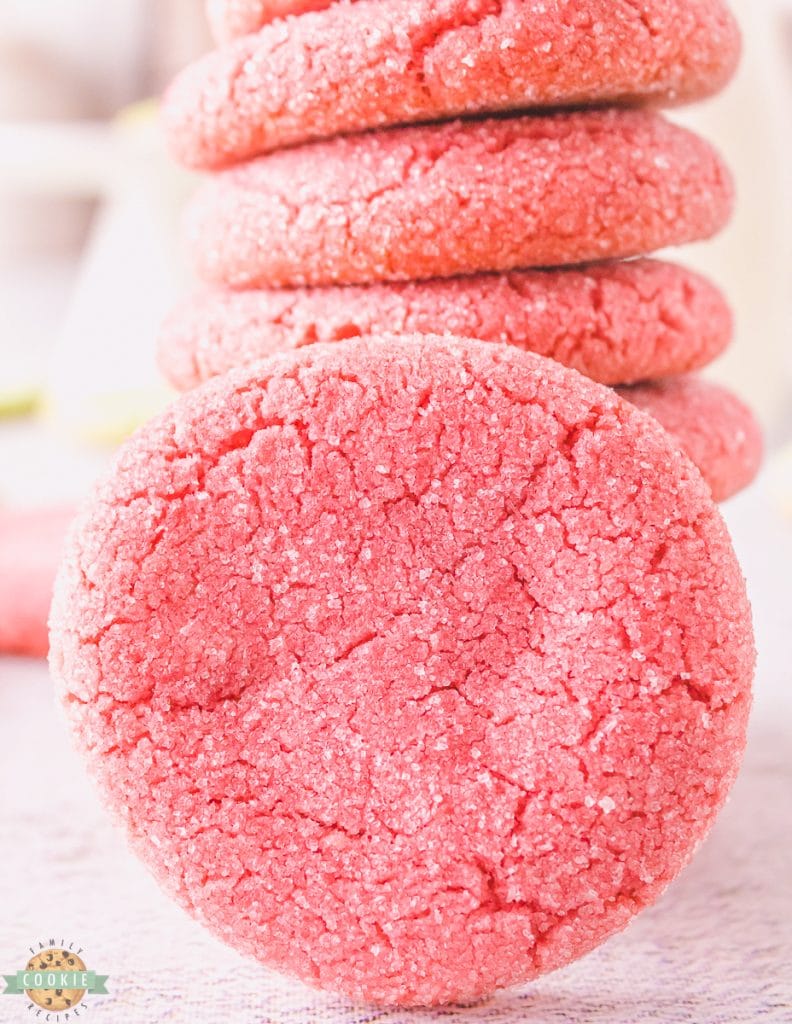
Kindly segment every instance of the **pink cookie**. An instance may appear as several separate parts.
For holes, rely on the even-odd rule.
[[[754,480],[761,466],[763,453],[762,431],[751,410],[730,391],[697,377],[673,379],[658,385],[647,385],[624,389],[622,393],[630,402],[654,416],[675,438],[685,452],[700,469],[711,489],[716,502],[726,500],[745,488]]]
[[[52,665],[76,733],[110,804],[150,868],[183,905],[235,948],[317,985],[383,1004],[434,1004],[475,998],[567,963],[621,928],[667,886],[706,834],[736,774],[744,742],[754,658],[749,605],[728,535],[700,475],[659,426],[608,390],[549,360],[513,348],[469,341],[391,338],[312,346],[219,377],[184,397],[126,444],[74,537],[55,594]]]
[[[643,254],[664,246],[709,237],[727,222],[732,204],[732,182],[721,160],[706,142],[650,112],[610,110],[446,124],[393,130],[282,151],[214,176],[197,194],[188,217],[187,233],[200,275],[207,280],[236,287],[344,284],[417,279],[538,266],[552,266]]]
[[[49,648],[47,622],[52,595],[52,591],[68,525],[75,513],[71,509],[0,509],[0,652],[45,657]]]
[[[445,119],[462,114],[633,101],[677,102],[715,93],[732,76],[741,46],[737,25],[722,0],[560,0],[542,4],[508,0],[363,0],[277,22],[197,61],[177,78],[165,101],[166,126],[174,156],[189,167],[219,167],[288,145],[382,126]]]
[[[678,266],[643,259],[562,271],[533,271],[359,287],[236,292],[206,289],[187,298],[168,318],[160,339],[159,362],[172,385],[184,391],[213,376],[280,351],[381,332],[452,334],[511,344],[553,358],[605,384],[626,383],[684,373],[707,364],[723,350],[732,336],[732,317],[722,294],[704,278]]]

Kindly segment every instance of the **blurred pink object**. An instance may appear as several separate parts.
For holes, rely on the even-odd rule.
[[[0,653],[20,654],[45,658],[48,651],[47,621],[54,582],[68,525],[75,514],[73,508],[56,507],[37,509],[0,509]]]
[[[223,42],[245,34],[255,32],[265,24],[278,18],[304,13],[329,7],[333,0],[207,0],[207,15],[215,37],[218,41]]]

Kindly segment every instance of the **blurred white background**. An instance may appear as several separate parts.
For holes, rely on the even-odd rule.
[[[0,415],[0,496],[0,503],[44,503],[80,497],[105,460],[112,444],[167,400],[152,359],[157,326],[179,287],[178,251],[174,245],[179,177],[161,153],[154,102],[140,103],[158,94],[176,70],[209,46],[200,0],[3,0],[0,7]],[[24,419],[9,415],[29,409],[35,414]]]

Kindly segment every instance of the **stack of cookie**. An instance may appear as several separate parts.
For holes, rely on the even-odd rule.
[[[758,446],[751,418],[729,397],[686,376],[722,350],[730,335],[729,311],[712,285],[674,265],[626,257],[712,234],[726,222],[732,197],[727,173],[710,147],[646,109],[646,103],[697,98],[724,83],[737,59],[738,32],[717,0],[360,0],[267,23],[289,5],[217,0],[212,11],[223,36],[256,28],[189,70],[168,99],[169,134],[183,162],[214,171],[193,205],[189,234],[207,289],[173,316],[163,341],[162,363],[185,394],[128,442],[72,533],[53,604],[51,664],[71,723],[107,799],[145,862],[182,905],[235,948],[316,985],[380,1004],[424,1005],[474,999],[571,962],[623,927],[676,877],[712,824],[735,778],[745,741],[755,651],[745,585],[711,489],[669,432],[606,385],[669,378],[628,394],[677,431],[723,497],[754,472]]]
[[[710,146],[645,107],[698,99],[725,84],[737,63],[740,35],[720,0],[657,0],[642,4],[584,0],[548,4],[478,0],[395,0],[329,4],[320,0],[214,0],[209,13],[222,47],[181,75],[166,103],[167,128],[175,155],[187,166],[216,172],[195,199],[188,221],[189,242],[205,289],[186,300],[167,322],[160,349],[162,370],[179,390],[277,351],[383,331],[451,334],[513,344],[552,358],[608,385],[633,385],[624,396],[655,415],[699,466],[719,501],[751,482],[761,459],[761,436],[751,412],[731,393],[688,374],[711,362],[731,341],[732,321],[725,300],[713,285],[678,264],[633,258],[660,248],[710,237],[726,224],[733,200],[729,174]],[[561,114],[556,108],[591,107]]]

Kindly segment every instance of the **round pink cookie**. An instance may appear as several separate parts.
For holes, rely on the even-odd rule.
[[[47,625],[53,586],[68,526],[74,515],[74,510],[63,508],[0,510],[0,652],[45,657],[49,648]]]
[[[735,22],[722,0],[558,0],[543,4],[514,0],[362,0],[274,23],[197,61],[176,80],[165,100],[166,126],[174,156],[190,167],[219,167],[288,145],[382,126],[445,119],[463,114],[629,101],[678,102],[717,92],[736,67],[740,43]]]
[[[187,236],[201,277],[235,287],[345,284],[417,279],[540,266],[552,266],[643,254],[660,247],[709,237],[727,222],[732,204],[732,179],[709,144],[651,112],[609,110],[413,127],[320,143],[271,155],[211,177],[197,193],[187,219]]]
[[[655,417],[678,442],[684,451],[700,469],[711,489],[716,502],[726,500],[745,488],[753,481],[761,467],[763,452],[763,440],[761,428],[751,410],[730,391],[697,377],[684,377],[657,384],[625,388],[622,393],[631,403]]]
[[[702,277],[679,266],[645,259],[556,271],[529,271],[360,287],[250,291],[203,290],[186,298],[167,320],[160,337],[159,364],[171,384],[184,391],[209,378],[274,353],[311,344],[382,332],[451,334],[510,344],[553,358],[605,384],[628,383],[682,373],[706,365],[724,349],[732,335],[732,316],[720,291]]]
[[[231,372],[184,396],[125,446],[74,535],[55,595],[51,663],[74,727],[105,793],[143,859],[183,905],[234,947],[315,984],[379,1003],[413,1005],[473,999],[567,963],[622,927],[667,886],[706,833],[736,774],[744,742],[754,657],[749,605],[729,538],[701,476],[663,430],[609,390],[553,362],[511,347],[448,339],[393,338],[313,346]]]

